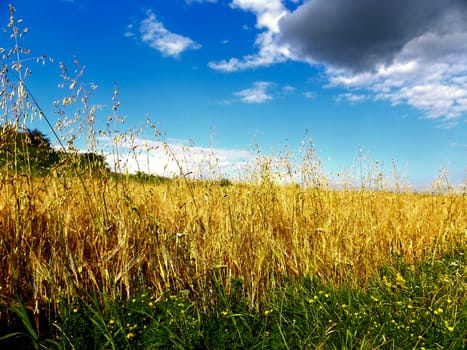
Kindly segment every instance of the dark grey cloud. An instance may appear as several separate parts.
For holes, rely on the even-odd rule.
[[[300,59],[304,59],[337,67],[349,69],[354,72],[371,71],[379,64],[390,64],[394,58],[408,42],[426,33],[432,32],[442,34],[467,30],[467,0],[309,0],[297,8],[294,12],[283,18],[280,22],[280,43],[289,45],[296,56]]]

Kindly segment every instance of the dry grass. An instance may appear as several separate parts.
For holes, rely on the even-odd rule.
[[[2,233],[0,249],[0,282],[2,299],[7,300],[20,293],[37,310],[51,301],[83,295],[93,289],[111,294],[129,295],[138,286],[151,286],[156,295],[168,290],[188,289],[200,294],[213,270],[219,271],[227,287],[233,278],[244,280],[245,294],[253,304],[258,303],[268,289],[284,278],[296,279],[306,275],[315,275],[328,282],[364,285],[368,277],[394,254],[402,256],[408,262],[433,258],[454,247],[465,246],[467,222],[467,201],[465,195],[444,195],[359,191],[343,191],[304,189],[297,186],[283,186],[270,183],[220,186],[218,182],[174,180],[158,184],[151,184],[105,177],[83,181],[86,187],[74,177],[31,178],[26,176],[2,178],[0,189],[0,229]]]
[[[219,182],[193,181],[183,178],[155,184],[143,183],[105,173],[101,176],[79,177],[76,173],[38,177],[30,171],[0,169],[0,303],[8,305],[22,297],[37,315],[42,308],[64,299],[70,301],[96,290],[99,294],[130,296],[137,287],[151,287],[156,296],[168,290],[189,290],[202,295],[214,270],[227,288],[233,279],[242,279],[245,295],[252,305],[258,305],[268,290],[284,279],[298,279],[307,275],[317,276],[325,282],[336,284],[345,283],[364,286],[371,274],[394,255],[399,255],[409,262],[435,258],[442,253],[460,246],[465,247],[467,231],[467,200],[465,194],[423,194],[359,190],[327,190],[312,146],[304,144],[302,178],[308,187],[278,185],[267,161],[259,164],[252,177],[261,181],[223,186]],[[3,63],[1,74],[0,125],[17,131],[25,128],[36,118],[44,118],[63,152],[77,150],[75,143],[78,137],[85,138],[90,152],[96,152],[97,135],[114,140],[115,155],[120,143],[128,141],[116,121],[125,119],[118,114],[118,90],[113,91],[112,106],[104,131],[95,129],[94,122],[99,106],[88,105],[89,92],[82,81],[83,67],[75,60],[75,76],[69,76],[64,64],[60,64],[65,95],[56,104],[58,120],[53,128],[24,81],[32,71],[21,63],[31,54],[18,43],[27,31],[15,17],[15,9],[10,5],[11,49],[1,48]],[[9,162],[16,166],[18,150],[16,146]],[[164,137],[152,124],[147,127],[157,137]],[[293,157],[286,155],[285,167],[288,173]],[[370,175],[379,187],[381,180],[379,174]]]

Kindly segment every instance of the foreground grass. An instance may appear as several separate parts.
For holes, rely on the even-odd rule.
[[[467,317],[464,274],[466,261],[464,251],[457,251],[438,260],[413,264],[407,264],[396,258],[380,269],[379,275],[373,276],[366,289],[346,286],[335,287],[321,283],[318,279],[308,277],[299,282],[286,281],[266,293],[263,300],[257,308],[249,307],[241,280],[232,280],[229,294],[220,282],[217,270],[210,277],[209,290],[197,295],[187,291],[156,296],[151,288],[137,291],[127,300],[106,295],[103,304],[99,303],[96,294],[74,300],[73,304],[64,303],[49,325],[49,340],[31,337],[26,331],[5,341],[4,345],[33,344],[59,348],[90,349],[133,349],[154,348],[193,349],[197,348],[214,349],[224,348],[337,349],[462,349],[465,343],[465,333]]]
[[[184,179],[155,183],[112,177],[90,178],[82,182],[72,176],[36,178],[20,176],[2,182],[0,199],[1,261],[1,337],[5,346],[28,347],[117,349],[128,348],[334,348],[338,349],[437,348],[457,349],[463,347],[466,312],[464,274],[465,270],[466,198],[461,195],[422,194],[362,191],[337,191],[279,185],[265,181],[255,184],[230,184],[226,186],[213,181],[195,182]]]

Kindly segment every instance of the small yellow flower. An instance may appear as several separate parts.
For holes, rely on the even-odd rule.
[[[444,323],[446,327],[449,332],[453,332],[454,331],[454,327],[449,325],[449,324],[446,320]]]
[[[78,311],[78,308],[74,308],[73,311],[75,313],[79,312]]]
[[[443,309],[441,308],[439,308],[435,310],[432,312],[436,315],[439,315],[443,313]]]
[[[392,285],[388,280],[386,276],[383,276],[383,282],[386,287],[391,288],[392,286]]]
[[[268,316],[272,311],[273,310],[265,310],[264,312],[264,316]]]
[[[154,305],[152,301],[147,304],[151,307],[155,306]]]
[[[111,319],[110,321],[109,319],[109,324],[112,325],[115,323],[115,320]]]
[[[129,332],[127,335],[127,339],[130,339],[134,337],[136,335],[132,332]]]
[[[396,275],[396,285],[400,287],[405,287],[406,280],[404,279],[402,275],[398,272]]]
[[[221,315],[224,317],[226,317],[228,314],[229,313],[225,310],[221,312]]]

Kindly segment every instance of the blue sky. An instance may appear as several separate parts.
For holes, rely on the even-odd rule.
[[[32,58],[44,54],[55,59],[54,63],[41,64],[29,63],[33,73],[28,79],[27,85],[52,121],[57,120],[52,101],[61,100],[59,60],[72,72],[74,56],[87,68],[83,79],[98,86],[91,99],[92,103],[111,106],[114,80],[119,87],[119,114],[126,116],[125,127],[143,128],[147,114],[167,135],[167,139],[176,150],[192,141],[201,155],[213,148],[225,169],[235,161],[247,157],[253,145],[259,144],[264,153],[277,154],[287,144],[290,150],[297,152],[307,129],[326,172],[332,176],[353,168],[362,149],[367,165],[384,164],[384,172],[390,174],[393,161],[412,185],[422,187],[436,179],[440,168],[446,168],[453,183],[462,183],[467,170],[467,7],[464,0],[405,1],[335,0],[113,0],[10,0],[28,30],[23,39],[23,45],[30,48]],[[2,29],[7,27],[9,13],[7,3],[1,2]],[[108,111],[96,112],[96,124],[103,128]],[[47,126],[40,120],[34,124],[48,134]],[[151,162],[161,162],[162,155],[151,154]],[[12,45],[3,33],[1,47]],[[154,164],[148,171],[163,171]],[[148,132],[139,141],[150,138]]]

